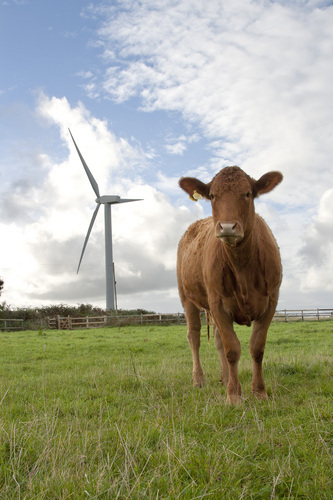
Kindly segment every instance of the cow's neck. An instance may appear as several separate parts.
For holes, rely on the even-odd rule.
[[[250,263],[255,257],[256,253],[256,244],[253,232],[250,232],[247,236],[246,234],[244,238],[237,246],[233,246],[223,243],[223,250],[227,260],[231,268],[235,274],[243,273],[241,272],[248,269]]]
[[[238,305],[239,310],[243,315],[245,324],[250,325],[251,323],[251,293],[249,289],[251,285],[252,278],[250,270],[253,269],[256,252],[256,245],[252,233],[238,245],[234,247],[228,245],[224,245],[224,251],[227,263],[232,273],[235,276],[238,287],[234,289],[234,297]]]

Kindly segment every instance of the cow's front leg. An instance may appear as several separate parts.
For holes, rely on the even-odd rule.
[[[220,307],[212,307],[211,311],[217,328],[220,333],[222,344],[223,344],[224,354],[227,361],[228,371],[227,398],[227,403],[236,405],[241,403],[242,400],[241,395],[241,387],[238,375],[238,367],[241,351],[240,343],[234,331],[232,321],[226,317],[220,309]]]
[[[233,404],[237,405],[242,402],[241,393],[241,386],[239,381],[238,372],[238,365],[240,357],[241,351],[240,343],[234,331],[232,330],[234,336],[230,334],[226,334],[227,338],[225,341],[225,334],[223,334],[222,341],[224,345],[225,353],[228,365],[228,369],[229,373],[227,389],[227,404]]]
[[[183,305],[186,313],[187,323],[187,338],[191,348],[193,361],[193,372],[192,374],[194,387],[203,387],[205,382],[199,354],[201,329],[200,311],[193,303],[189,302]]]
[[[229,373],[227,360],[224,351],[223,345],[220,334],[215,325],[214,328],[214,341],[217,351],[220,363],[221,373],[221,381],[225,387],[228,385]]]
[[[253,368],[252,385],[252,391],[254,395],[257,399],[262,399],[267,400],[268,396],[266,391],[265,386],[263,375],[262,365],[267,334],[268,328],[271,321],[270,317],[263,320],[254,322],[253,330],[250,341],[250,352],[252,359]]]

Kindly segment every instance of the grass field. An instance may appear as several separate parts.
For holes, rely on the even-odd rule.
[[[225,390],[219,382],[219,365],[213,341],[210,346],[203,333],[201,355],[206,378],[206,387],[193,390],[191,378],[192,362],[184,326],[125,327],[83,331],[53,331],[0,333],[1,352],[0,375],[0,498],[7,499],[178,499],[333,499],[332,451],[333,445],[333,384],[332,380],[333,322],[310,322],[306,323],[274,323],[270,329],[265,353],[264,372],[269,402],[259,402],[251,396],[251,363],[248,347],[250,330],[245,327],[236,328],[242,345],[240,372],[244,401],[238,408],[225,405]]]

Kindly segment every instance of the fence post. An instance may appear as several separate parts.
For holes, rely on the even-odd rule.
[[[60,327],[60,315],[57,315],[57,328],[59,331]]]
[[[285,322],[287,322],[287,311],[285,308]]]
[[[302,322],[304,322],[304,311],[302,310],[301,312]]]
[[[320,317],[319,313],[319,309],[317,309],[317,316],[319,322]]]

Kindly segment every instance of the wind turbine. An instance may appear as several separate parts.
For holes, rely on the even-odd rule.
[[[98,185],[87,165],[69,129],[69,132],[82,163],[91,185],[97,197],[96,200],[97,205],[93,213],[92,217],[84,243],[77,270],[78,273],[89,238],[92,229],[100,207],[103,203],[104,207],[105,237],[105,256],[106,278],[106,310],[115,310],[115,282],[113,260],[112,235],[111,205],[115,204],[132,202],[137,201],[142,201],[139,199],[123,199],[119,196],[115,195],[107,195],[101,196],[100,194]]]

